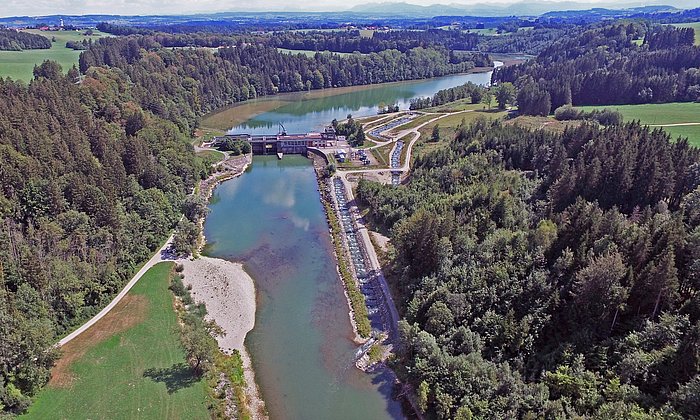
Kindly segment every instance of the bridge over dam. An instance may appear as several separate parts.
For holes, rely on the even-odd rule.
[[[283,131],[277,134],[267,135],[231,134],[215,137],[210,146],[215,148],[219,146],[226,140],[241,140],[249,142],[254,155],[264,155],[301,154],[306,155],[308,147],[318,148],[333,147],[339,139],[334,128],[329,126],[322,132],[316,132],[301,134],[288,134]]]

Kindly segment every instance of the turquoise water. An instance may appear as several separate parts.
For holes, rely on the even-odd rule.
[[[301,156],[287,155],[281,161],[274,157],[256,156],[249,170],[241,177],[225,182],[216,189],[205,225],[209,255],[242,262],[255,281],[258,295],[258,307],[255,327],[246,339],[261,390],[272,419],[404,419],[400,404],[392,398],[393,387],[386,373],[374,376],[363,373],[354,367],[355,344],[342,285],[338,278],[327,226],[311,161]],[[409,98],[432,95],[438,90],[470,82],[485,84],[490,81],[490,73],[451,76],[437,79],[376,86],[368,89],[323,98],[292,101],[273,111],[261,114],[233,130],[260,133],[277,132],[277,122],[283,122],[288,132],[308,132],[323,127],[334,118],[343,119],[349,112],[356,116],[375,115],[378,102],[399,103],[407,109]]]
[[[353,342],[348,310],[341,283],[337,276],[325,216],[319,198],[315,176],[310,162],[306,157],[289,155],[280,161],[275,157],[256,156],[250,169],[241,177],[224,183],[217,188],[205,226],[205,233],[209,244],[209,255],[244,262],[244,266],[255,280],[258,294],[258,308],[255,327],[246,340],[267,407],[272,419],[382,419],[403,418],[400,404],[391,398],[392,386],[381,376],[366,375],[355,368],[353,355],[357,347]]]
[[[282,122],[288,133],[303,133],[317,131],[330,123],[334,118],[340,120],[345,119],[348,114],[358,117],[376,115],[379,103],[390,104],[398,103],[401,109],[408,109],[410,99],[418,97],[426,97],[431,96],[439,90],[464,84],[469,81],[478,84],[485,85],[489,83],[491,78],[491,72],[483,73],[463,74],[425,80],[377,85],[370,88],[338,95],[313,99],[301,100],[294,100],[294,94],[287,97],[279,96],[275,99],[291,99],[288,103],[272,111],[266,112],[252,118],[246,122],[231,129],[229,133],[273,134],[278,132],[278,123]],[[261,102],[269,99],[262,97]]]

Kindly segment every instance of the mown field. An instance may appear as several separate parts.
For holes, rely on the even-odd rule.
[[[27,30],[26,32],[38,34],[51,39],[55,37],[56,41],[52,43],[52,47],[48,49],[17,51],[0,51],[0,77],[9,77],[15,79],[23,80],[29,82],[33,77],[33,69],[35,65],[40,64],[45,60],[52,60],[57,62],[62,66],[64,73],[74,65],[77,65],[80,52],[65,47],[66,41],[81,41],[85,38],[95,40],[107,35],[95,30],[94,35],[89,37],[83,35],[82,32],[70,31],[46,32],[35,30]]]
[[[40,392],[24,419],[119,419],[123,418],[162,419],[209,418],[205,382],[193,376],[179,342],[177,317],[173,307],[173,296],[168,287],[174,263],[160,263],[149,270],[122,301],[106,316],[80,336],[63,347],[63,355],[53,370],[51,382]]]
[[[638,120],[643,124],[663,127],[675,139],[679,137],[687,137],[691,144],[700,147],[700,103],[691,103],[646,104],[638,105],[627,105],[604,107],[580,107],[588,112],[593,109],[608,108],[614,109],[622,113],[625,120]]]

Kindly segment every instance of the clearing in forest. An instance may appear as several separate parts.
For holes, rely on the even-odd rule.
[[[580,107],[587,111],[594,109],[610,108],[621,112],[625,121],[639,120],[643,124],[655,127],[662,127],[671,135],[674,140],[680,137],[687,137],[690,143],[700,148],[700,103],[692,102],[684,103],[647,104],[635,105],[619,105],[603,107]]]
[[[85,332],[62,348],[63,355],[52,372],[52,380],[38,395],[25,418],[31,419],[128,418],[209,418],[206,387],[203,380],[193,375],[180,345],[177,317],[173,307],[173,296],[168,287],[174,263],[159,263],[148,271],[119,304],[106,316]]]
[[[78,66],[78,61],[81,51],[77,51],[66,47],[66,42],[71,41],[81,41],[84,39],[88,39],[94,42],[98,39],[107,35],[98,31],[94,30],[92,36],[83,35],[83,31],[57,31],[53,32],[36,30],[33,29],[24,31],[41,35],[49,39],[56,38],[50,49],[33,49],[21,51],[0,51],[0,77],[9,77],[16,80],[21,80],[28,82],[33,79],[33,70],[35,65],[39,65],[46,60],[50,60],[58,62],[62,67],[63,71],[66,72],[74,65]]]

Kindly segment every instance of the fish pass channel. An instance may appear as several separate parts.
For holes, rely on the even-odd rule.
[[[244,342],[250,353],[261,393],[272,419],[327,419],[405,419],[400,403],[394,400],[393,378],[386,371],[367,374],[354,367],[358,347],[355,343],[342,283],[338,278],[333,249],[313,167],[309,159],[294,154],[280,160],[273,156],[255,156],[249,169],[240,177],[223,183],[217,187],[209,205],[210,211],[205,222],[208,255],[242,263],[255,282],[257,297],[256,324]],[[410,98],[433,95],[438,90],[471,82],[486,85],[490,80],[490,72],[380,86],[358,92],[307,100],[301,99],[277,109],[251,118],[234,132],[253,132],[247,127],[256,126],[259,133],[265,133],[282,121],[289,132],[308,132],[321,129],[335,119],[342,120],[351,112],[354,117],[376,114],[376,104],[405,98],[406,108]],[[371,281],[369,286],[362,285],[363,291],[377,287]],[[381,328],[378,317],[372,328]],[[382,311],[371,309],[374,318]]]
[[[385,332],[390,339],[394,339],[395,331],[390,319],[388,303],[379,282],[378,273],[370,269],[371,265],[369,257],[362,242],[358,240],[357,233],[358,227],[347,199],[346,191],[343,182],[339,177],[334,177],[333,182],[333,188],[344,238],[349,252],[355,274],[359,284],[359,289],[364,296],[372,329],[372,335],[376,337]]]

